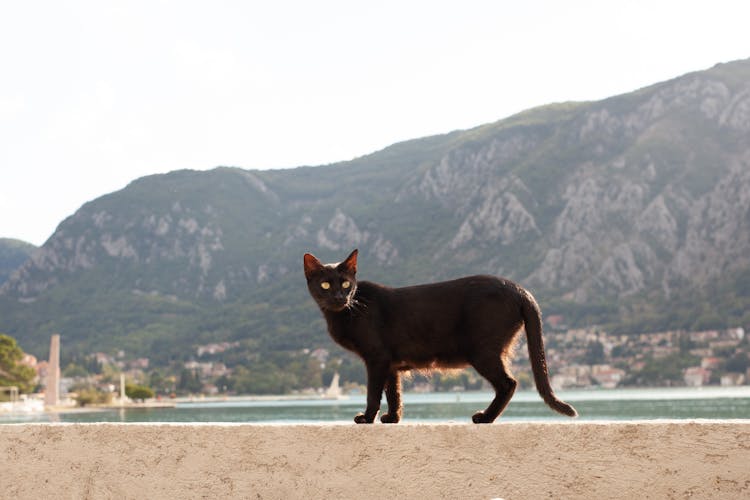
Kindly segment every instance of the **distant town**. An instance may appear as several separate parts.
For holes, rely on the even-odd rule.
[[[696,387],[711,385],[732,386],[747,384],[750,379],[750,346],[743,327],[720,330],[694,331],[675,331],[622,335],[611,334],[596,328],[576,329],[561,329],[552,317],[547,319],[546,352],[551,381],[556,390],[587,388],[648,387],[689,386]],[[74,398],[93,390],[97,394],[117,394],[122,373],[131,383],[153,388],[155,399],[192,395],[215,396],[245,394],[242,390],[229,382],[238,370],[247,371],[244,364],[231,369],[216,358],[240,348],[240,342],[219,342],[195,347],[195,358],[182,363],[178,373],[166,374],[160,368],[152,366],[148,358],[128,359],[124,351],[111,354],[97,352],[83,357],[87,362],[63,366],[61,394],[72,393]],[[406,390],[426,392],[435,391],[488,389],[488,384],[470,369],[460,372],[449,372],[432,375],[416,375],[404,381]],[[322,374],[331,365],[340,366],[342,360],[323,347],[295,352],[293,360],[301,360]],[[511,369],[523,388],[534,388],[524,338],[522,334]],[[41,386],[46,379],[48,363],[28,354],[21,362],[35,369]],[[324,394],[330,381],[318,376],[316,384],[289,392],[309,394]],[[342,374],[341,381],[345,392],[364,392],[363,380],[349,380]],[[85,403],[107,402],[90,396],[80,399]]]
[[[547,355],[553,387],[558,389],[595,387],[612,388],[623,386],[696,386],[712,385],[733,386],[745,384],[750,376],[748,340],[742,327],[721,330],[693,331],[677,331],[624,335],[613,335],[595,328],[583,329],[572,329],[548,336]],[[519,349],[519,360],[527,354]],[[524,362],[516,363],[522,370]]]

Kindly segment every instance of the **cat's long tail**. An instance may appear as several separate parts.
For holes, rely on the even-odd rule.
[[[524,290],[524,297],[522,301],[522,313],[525,323],[529,356],[537,390],[546,404],[556,411],[567,416],[575,417],[579,414],[572,406],[557,398],[550,384],[547,368],[542,331],[541,311],[536,301],[532,295]]]

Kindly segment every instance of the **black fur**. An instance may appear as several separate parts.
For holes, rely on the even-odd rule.
[[[324,265],[311,254],[304,254],[304,266],[308,288],[326,320],[331,337],[340,345],[360,356],[367,367],[367,405],[365,412],[354,417],[356,423],[372,423],[379,412],[382,394],[385,390],[389,411],[380,418],[383,423],[397,423],[402,415],[400,372],[415,369],[461,368],[470,365],[493,385],[496,394],[489,406],[471,417],[475,423],[491,423],[502,413],[516,389],[517,383],[508,369],[508,363],[518,334],[523,326],[527,334],[529,354],[537,389],[544,400],[553,410],[569,416],[577,416],[576,409],[555,397],[549,382],[544,352],[540,309],[530,293],[512,281],[490,276],[472,276],[439,283],[398,288],[392,288],[366,281],[356,282],[357,249],[343,263]]]

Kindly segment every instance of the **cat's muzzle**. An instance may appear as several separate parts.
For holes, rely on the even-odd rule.
[[[325,305],[325,308],[331,311],[336,312],[340,312],[350,307],[351,301],[349,296],[339,296],[328,300]]]

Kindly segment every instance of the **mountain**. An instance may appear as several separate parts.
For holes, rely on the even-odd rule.
[[[26,349],[44,351],[50,332],[61,332],[65,343],[79,349],[124,349],[130,353],[169,358],[186,356],[195,345],[218,340],[242,340],[248,349],[263,352],[330,345],[318,312],[306,293],[300,256],[309,250],[328,262],[342,259],[354,246],[360,249],[360,277],[396,285],[438,280],[476,272],[503,275],[521,282],[537,295],[546,314],[564,314],[569,325],[599,324],[619,332],[750,325],[750,59],[717,66],[602,101],[546,105],[474,129],[403,142],[352,161],[325,166],[266,171],[220,168],[206,172],[180,171],[137,179],[124,189],[89,202],[60,224],[56,232],[0,289],[0,330],[16,336]]]
[[[34,245],[16,239],[0,238],[0,285],[7,281],[13,271],[20,267],[30,256],[36,248]]]

